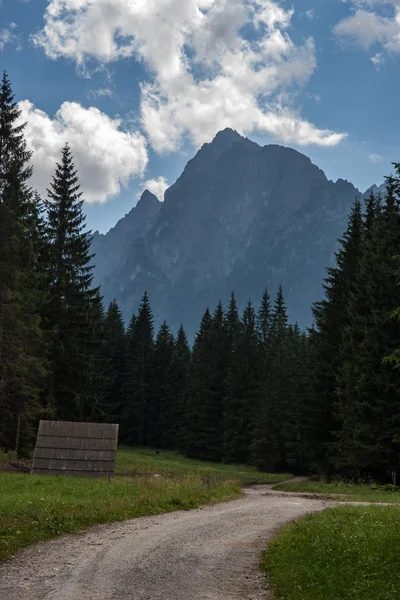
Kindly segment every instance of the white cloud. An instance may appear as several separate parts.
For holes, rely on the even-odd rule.
[[[140,197],[144,190],[147,189],[157,197],[160,201],[164,201],[164,194],[166,190],[170,185],[166,179],[162,176],[158,177],[160,178],[154,179],[150,179],[140,184],[141,191],[138,193],[138,197]]]
[[[84,0],[50,0],[45,13],[45,27],[32,39],[52,59],[63,57],[72,59],[83,69],[87,60],[93,57],[103,64],[131,56],[148,66],[149,79],[141,83],[141,126],[157,152],[175,151],[181,147],[186,136],[196,145],[209,141],[217,131],[227,126],[233,127],[243,134],[256,130],[268,132],[286,142],[328,146],[338,144],[345,135],[320,129],[303,119],[292,107],[293,88],[306,84],[316,67],[314,43],[312,37],[299,45],[294,44],[288,32],[294,10],[284,10],[278,0]],[[251,42],[242,35],[243,26],[254,29]],[[278,101],[284,92],[289,99],[282,107]]]
[[[59,161],[61,148],[67,141],[71,147],[85,200],[89,202],[105,202],[110,198],[119,194],[122,186],[126,186],[133,176],[143,176],[148,160],[145,138],[137,132],[128,132],[120,130],[121,120],[111,118],[94,107],[85,108],[75,102],[64,102],[53,118],[37,108],[27,99],[19,103],[21,113],[21,122],[27,122],[25,133],[29,149],[33,151],[34,174],[32,184],[43,195],[50,184],[56,161]]]
[[[371,61],[377,69],[386,61],[385,56],[383,52],[376,53],[376,54],[370,58]]]
[[[1,29],[0,30],[0,51],[2,51],[7,44],[11,44],[15,46],[17,50],[21,50],[22,46],[21,43],[20,36],[14,33],[14,31],[18,26],[14,23],[10,23],[9,25]]]
[[[373,153],[369,155],[369,159],[372,163],[377,164],[381,163],[383,161],[383,157],[381,155],[374,153]]]
[[[354,7],[351,14],[340,21],[333,29],[335,35],[341,38],[349,38],[357,42],[363,49],[368,50],[375,45],[380,45],[383,50],[388,53],[400,53],[400,0],[351,0]],[[376,65],[378,60],[381,64],[380,52],[371,58],[372,62]],[[383,8],[384,12],[379,11]]]

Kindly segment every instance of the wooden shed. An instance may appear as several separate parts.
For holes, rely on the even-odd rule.
[[[106,476],[114,473],[119,425],[115,424],[109,424],[57,421],[47,421],[41,420],[39,426],[32,468],[32,474],[88,476]]]

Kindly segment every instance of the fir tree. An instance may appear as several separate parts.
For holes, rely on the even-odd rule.
[[[46,203],[47,213],[47,277],[49,293],[49,299],[45,309],[47,324],[53,335],[50,355],[51,371],[45,401],[49,410],[53,409],[58,418],[69,420],[93,420],[94,412],[99,413],[101,403],[99,375],[101,371],[98,363],[103,341],[102,334],[102,306],[98,288],[93,288],[93,280],[90,250],[91,239],[90,232],[85,231],[85,217],[82,210],[83,202],[70,149],[67,145],[63,148],[61,162],[57,165]]]
[[[41,217],[38,199],[27,185],[32,172],[29,162],[31,155],[27,148],[24,136],[25,125],[16,125],[21,113],[15,102],[8,76],[4,74],[0,86],[0,441],[6,449],[13,448],[18,454],[28,449],[40,411],[39,394],[45,372],[45,342],[40,326],[40,309],[44,298],[39,263],[41,248]]]
[[[224,403],[227,369],[229,358],[229,349],[226,336],[224,312],[221,302],[219,302],[213,315],[210,330],[210,337],[211,349],[207,359],[209,371],[208,379],[205,383],[205,389],[204,402],[202,406],[200,422],[201,432],[201,450],[200,454],[201,458],[211,460],[220,461],[222,457],[223,447],[223,423]]]
[[[288,369],[290,357],[288,350],[287,313],[282,289],[280,285],[274,304],[270,336],[270,353],[268,371],[264,375],[262,389],[262,397],[259,409],[259,417],[256,425],[253,446],[253,455],[256,465],[263,470],[274,472],[284,468],[286,461],[286,453],[284,433],[284,417],[288,399],[289,390]]]
[[[110,408],[111,413],[115,415],[120,423],[122,407],[124,406],[123,392],[124,394],[124,379],[126,368],[125,364],[126,358],[126,338],[125,329],[121,312],[119,306],[114,298],[108,308],[104,323],[105,337],[105,347],[104,345],[107,391],[105,402]]]
[[[175,440],[175,449],[184,451],[186,440],[186,430],[188,419],[188,398],[189,376],[189,371],[191,356],[191,351],[183,325],[181,325],[178,332],[176,340],[174,358],[175,390],[177,405]]]
[[[137,317],[132,320],[128,333],[129,338],[126,361],[125,406],[123,415],[124,427],[124,441],[130,444],[145,445],[147,441],[147,433],[148,427],[147,414],[151,399],[154,359],[154,337],[153,316],[147,292],[145,292],[142,298]]]
[[[250,460],[261,390],[261,360],[256,328],[256,317],[254,309],[250,301],[244,311],[238,340],[228,372],[224,420],[224,461],[229,462],[245,462]]]
[[[153,447],[172,448],[175,446],[175,423],[177,416],[175,385],[173,368],[174,364],[175,340],[165,320],[160,328],[155,342],[154,355],[152,385],[152,391],[148,403],[147,412],[148,428],[147,441],[149,445]]]
[[[336,267],[327,269],[328,275],[324,282],[325,299],[313,306],[316,328],[316,333],[311,340],[315,344],[314,355],[315,359],[313,376],[312,412],[308,419],[310,428],[305,436],[308,441],[311,466],[323,472],[329,477],[334,469],[332,444],[335,440],[335,432],[339,427],[335,412],[337,378],[344,360],[343,336],[351,318],[349,314],[349,300],[353,292],[359,265],[363,250],[364,228],[360,203],[357,199],[352,209],[347,229],[340,241],[340,248],[336,255]]]
[[[212,351],[212,317],[208,308],[202,318],[199,331],[196,336],[193,348],[189,374],[189,394],[187,416],[187,427],[186,450],[187,457],[198,458],[201,456],[203,447],[202,437],[203,409],[205,403],[210,400],[206,397],[209,393],[209,387],[208,383],[210,370],[210,358]]]
[[[349,319],[344,332],[342,347],[343,361],[337,380],[338,388],[338,398],[336,412],[340,425],[335,446],[337,468],[351,476],[372,476],[383,479],[398,468],[400,445],[399,441],[398,380],[396,372],[382,359],[394,350],[400,335],[400,324],[390,316],[400,303],[400,290],[396,284],[396,267],[393,257],[400,253],[399,168],[396,164],[397,178],[387,177],[387,194],[385,203],[374,219],[370,233],[366,239],[354,287],[351,291],[348,313]]]

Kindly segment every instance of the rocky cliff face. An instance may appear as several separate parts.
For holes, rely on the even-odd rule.
[[[241,306],[250,298],[257,304],[265,287],[274,295],[279,284],[283,285],[291,319],[303,326],[311,325],[311,303],[320,298],[322,293],[321,280],[325,273],[325,267],[333,264],[333,253],[337,246],[337,240],[346,226],[349,209],[359,192],[351,183],[341,180],[334,183],[304,155],[292,149],[274,145],[262,147],[229,129],[219,133],[210,144],[205,144],[188,164],[179,179],[167,190],[163,204],[146,191],[138,205],[105,236],[94,235],[93,250],[96,254],[96,281],[101,283],[106,303],[116,297],[127,320],[136,309],[144,290],[149,292],[157,323],[164,319],[175,329],[182,321],[191,336],[196,331],[201,316],[207,305],[212,309],[220,298],[225,303],[234,288]]]

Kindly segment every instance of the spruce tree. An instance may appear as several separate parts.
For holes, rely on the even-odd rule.
[[[224,461],[229,462],[246,462],[250,460],[261,394],[261,359],[256,328],[256,315],[250,300],[243,313],[239,336],[230,366],[228,371],[224,420]]]
[[[257,330],[260,342],[265,349],[267,348],[269,341],[272,324],[272,316],[270,296],[269,295],[268,290],[265,290],[262,297],[260,308],[258,312],[257,319]]]
[[[324,285],[325,299],[315,304],[313,308],[316,327],[316,332],[311,341],[315,345],[314,352],[313,390],[307,410],[313,410],[308,417],[309,429],[306,435],[309,445],[308,452],[312,468],[319,470],[329,477],[334,469],[334,454],[335,432],[340,426],[335,415],[337,379],[346,359],[343,343],[345,332],[352,318],[349,313],[349,302],[353,292],[364,245],[364,227],[360,202],[356,200],[351,211],[347,229],[340,241],[340,248],[336,254],[336,267],[328,269]]]
[[[229,356],[229,349],[227,342],[225,327],[225,318],[223,308],[221,302],[219,302],[214,312],[210,329],[210,337],[211,349],[207,360],[209,367],[209,373],[208,378],[205,383],[205,389],[204,402],[202,406],[200,428],[201,426],[201,451],[200,455],[203,459],[221,461],[223,450],[223,423],[224,405],[227,371]]]
[[[397,374],[383,359],[395,350],[400,334],[400,325],[391,315],[400,302],[400,290],[397,285],[396,266],[393,256],[400,254],[400,212],[399,208],[400,168],[396,165],[397,176],[387,178],[387,193],[385,203],[375,216],[370,232],[366,239],[354,287],[351,291],[348,313],[349,319],[345,329],[342,344],[343,362],[337,379],[338,397],[336,412],[340,424],[335,447],[336,467],[348,476],[369,476],[384,480],[390,477],[391,472],[398,470],[400,447],[399,439],[398,380]]]
[[[165,448],[173,448],[175,445],[175,430],[177,414],[177,400],[175,386],[175,374],[173,370],[174,363],[175,341],[173,336],[165,320],[160,328],[155,342],[153,367],[152,386],[151,394],[148,401],[147,414],[148,425],[147,440],[149,446]]]
[[[57,164],[46,202],[47,214],[46,239],[47,247],[47,277],[49,297],[45,310],[47,326],[52,335],[50,358],[51,369],[45,401],[48,410],[53,410],[59,419],[84,421],[98,418],[101,413],[102,393],[99,378],[101,370],[98,365],[102,342],[102,306],[98,288],[93,287],[93,280],[90,250],[91,239],[90,232],[85,230],[85,217],[82,210],[83,202],[70,148],[66,144],[62,151],[61,163]]]
[[[189,378],[189,372],[191,357],[191,351],[183,325],[181,325],[178,331],[175,347],[174,362],[174,373],[175,391],[177,403],[176,429],[175,432],[175,448],[184,452],[186,441],[186,432],[188,420],[188,400]]]
[[[281,470],[286,466],[286,451],[284,433],[284,418],[287,405],[289,390],[288,370],[290,357],[288,350],[287,312],[282,289],[280,285],[274,304],[270,334],[270,352],[268,369],[264,376],[262,383],[262,395],[259,410],[259,417],[256,425],[253,446],[253,455],[256,465],[263,470],[273,472]]]
[[[5,72],[0,85],[0,443],[7,449],[14,449],[18,454],[28,450],[34,434],[35,424],[40,412],[39,395],[45,373],[45,341],[40,325],[40,308],[44,299],[40,265],[41,243],[41,214],[38,198],[27,185],[33,169],[28,165],[32,154],[27,150],[24,134],[25,124],[17,125],[20,111],[14,99],[9,78]]]
[[[142,298],[137,317],[133,318],[128,333],[128,344],[126,361],[125,406],[122,418],[124,434],[124,441],[129,444],[138,445],[147,445],[148,411],[151,400],[154,360],[154,335],[153,316],[147,291]]]
[[[126,358],[126,336],[124,324],[120,309],[115,299],[113,299],[108,308],[104,323],[105,337],[105,344],[104,348],[107,391],[104,401],[110,407],[110,411],[114,414],[119,422],[121,418],[121,412],[124,405],[123,392],[124,394],[124,379],[126,368],[125,364]]]
[[[203,428],[203,408],[205,403],[208,403],[209,388],[210,358],[212,351],[212,317],[208,308],[202,318],[199,330],[196,336],[194,344],[189,372],[189,393],[187,415],[186,442],[186,456],[193,458],[197,458],[201,457],[203,448],[202,434]]]

